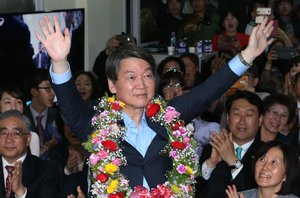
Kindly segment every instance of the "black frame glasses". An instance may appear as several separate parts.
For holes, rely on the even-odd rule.
[[[54,89],[50,86],[46,86],[48,87],[37,87],[37,89],[43,89],[48,93],[52,92],[53,90]]]

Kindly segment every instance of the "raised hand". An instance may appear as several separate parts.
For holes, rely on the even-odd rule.
[[[242,194],[238,194],[237,190],[235,185],[231,185],[233,186],[227,186],[229,187],[225,190],[228,197],[229,198],[244,198],[244,195]]]
[[[253,30],[250,36],[249,40],[248,45],[244,51],[243,51],[242,55],[246,62],[251,63],[252,63],[254,59],[258,56],[264,51],[266,47],[272,43],[274,39],[270,37],[271,33],[273,29],[273,21],[268,21],[268,17],[265,17],[262,23],[256,26]]]
[[[64,73],[67,69],[67,56],[69,53],[71,45],[71,39],[69,31],[66,27],[63,34],[57,17],[58,16],[53,16],[54,26],[54,28],[52,24],[49,17],[45,16],[44,18],[46,23],[46,25],[42,19],[39,23],[43,33],[43,35],[36,31],[35,34],[38,39],[45,47],[47,51],[47,52],[51,58],[51,61],[53,65],[53,69],[55,73]]]
[[[80,187],[79,185],[77,188],[78,195],[77,198],[81,198],[85,198],[85,196]],[[67,198],[76,198],[73,194],[69,195],[68,194]]]

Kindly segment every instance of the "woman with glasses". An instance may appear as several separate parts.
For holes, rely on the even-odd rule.
[[[272,94],[264,99],[263,104],[264,102],[263,109],[263,119],[261,128],[257,135],[263,142],[267,142],[273,140],[277,140],[288,141],[286,130],[289,130],[287,126],[294,121],[297,107],[296,101],[292,97],[281,94]]]

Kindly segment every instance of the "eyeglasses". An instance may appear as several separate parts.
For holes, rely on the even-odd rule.
[[[3,128],[5,129],[0,129],[0,138],[6,138],[10,135],[11,137],[15,139],[16,138],[18,138],[24,135],[26,135],[29,133],[26,133],[21,130],[15,129],[10,130]]]
[[[278,111],[272,110],[268,110],[268,114],[269,114],[271,118],[278,119],[283,119],[281,120],[287,121],[289,117],[289,115],[285,113],[279,113]]]
[[[43,89],[48,93],[52,92],[53,90],[54,89],[50,86],[46,87],[36,87],[39,89]]]

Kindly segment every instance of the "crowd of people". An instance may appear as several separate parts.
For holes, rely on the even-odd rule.
[[[192,123],[194,131],[192,135],[197,142],[197,147],[193,148],[198,157],[188,159],[200,165],[195,177],[189,176],[191,180],[195,179],[194,187],[185,188],[186,192],[193,191],[188,197],[226,197],[233,198],[300,197],[300,134],[299,130],[300,84],[300,55],[288,59],[280,59],[274,47],[281,46],[299,48],[298,18],[294,18],[293,0],[264,1],[260,0],[247,1],[243,6],[238,3],[230,9],[225,1],[219,1],[220,9],[211,7],[208,0],[189,0],[194,12],[188,15],[183,13],[183,0],[166,0],[166,15],[159,24],[163,32],[160,42],[167,42],[168,35],[175,31],[191,40],[212,39],[215,56],[209,61],[201,63],[196,53],[185,53],[178,56],[169,56],[157,64],[150,52],[136,44],[134,39],[126,44],[121,43],[115,35],[108,40],[107,46],[96,59],[93,68],[93,72],[81,71],[72,72],[72,64],[66,60],[71,48],[71,37],[68,28],[62,30],[56,15],[51,19],[47,16],[39,22],[42,32],[36,32],[36,36],[44,50],[51,59],[50,69],[36,68],[22,89],[12,83],[0,87],[0,197],[12,198],[47,197],[69,198],[102,197],[141,197],[141,193],[149,197],[155,197],[150,190],[165,183],[169,172],[176,168],[170,156],[162,155],[162,151],[173,141],[168,134],[171,129],[149,116],[149,105],[159,95],[180,114],[181,124]],[[115,164],[99,167],[99,175],[93,175],[95,160],[107,159],[109,149],[116,152],[119,147],[128,164],[119,167],[120,162],[116,159],[111,159]],[[273,38],[274,21],[265,16],[261,24],[254,24],[255,8],[269,6],[274,9],[274,19],[278,20],[279,28]],[[106,147],[104,141],[98,143],[100,136],[120,129],[124,130],[124,137],[119,144]],[[107,116],[107,123],[115,111],[120,111],[119,120],[114,120],[109,129],[102,130],[101,126],[94,132],[95,116]],[[109,179],[116,172],[123,175],[129,180],[116,186],[128,185],[134,192],[128,195],[118,187],[112,187],[113,180]],[[102,96],[118,102],[108,115],[106,111],[95,108]],[[96,138],[91,146],[95,148],[102,144],[108,151],[100,150],[96,156],[87,152],[82,144],[92,138]],[[181,187],[172,185],[167,194],[161,194],[160,197],[183,197],[176,194]],[[248,20],[241,18],[249,10]],[[104,185],[110,186],[104,191],[100,191]],[[30,104],[28,104],[25,95],[29,95]],[[179,147],[177,153],[183,152]]]

